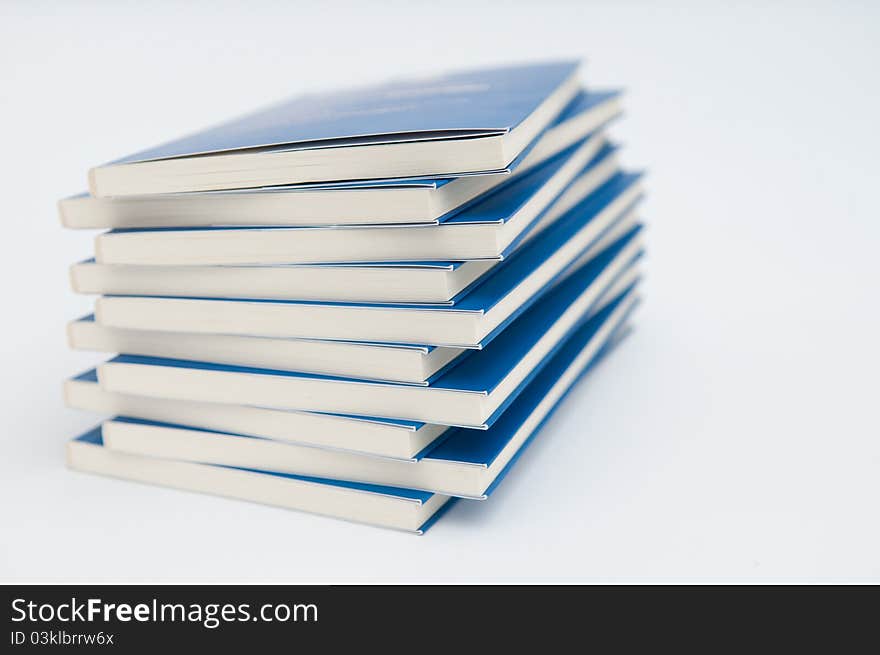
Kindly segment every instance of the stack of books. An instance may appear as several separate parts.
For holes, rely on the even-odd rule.
[[[61,222],[69,228],[110,229],[96,236],[94,257],[71,267],[74,291],[97,295],[95,312],[68,325],[71,347],[116,354],[102,364],[66,382],[68,405],[113,417],[67,446],[72,469],[254,501],[415,532],[425,531],[456,498],[487,499],[574,384],[620,341],[635,306],[642,244],[637,209],[642,192],[641,174],[622,171],[605,128],[620,112],[620,92],[583,88],[577,62],[555,62],[464,72],[295,99],[89,171],[90,193],[60,201]]]

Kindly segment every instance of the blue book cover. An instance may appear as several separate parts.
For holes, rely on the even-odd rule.
[[[571,146],[534,170],[527,173],[465,209],[451,216],[442,218],[439,222],[452,225],[471,223],[492,223],[501,224],[509,221],[534,195],[538,191],[547,184],[583,145],[586,139]],[[579,178],[592,170],[600,163],[616,151],[616,147],[612,145],[605,145],[598,154],[575,175],[572,182],[567,185],[547,203],[547,207],[531,224],[537,223],[554,201]]]
[[[478,70],[393,82],[351,90],[299,96],[271,107],[112,162],[119,164],[266,147],[329,147],[346,145],[506,133],[514,129],[533,113],[550,94],[576,74],[578,62],[565,61]]]
[[[511,322],[483,349],[466,351],[457,361],[455,366],[428,384],[437,388],[455,389],[489,393],[498,384],[570,307],[572,303],[590,287],[610,264],[633,241],[641,230],[641,226],[636,226],[616,243],[560,282],[537,302]],[[625,264],[624,270],[609,282],[609,287],[635,264],[641,254],[637,254]]]
[[[267,192],[294,188],[299,189],[365,188],[374,187],[420,187],[439,188],[458,178],[452,177],[440,178],[403,178],[379,180],[345,181],[329,183],[311,183],[265,188]],[[611,101],[619,100],[622,94],[622,90],[594,90],[584,89],[575,97],[548,128],[550,130],[572,120]],[[508,168],[513,170],[517,167],[512,163]]]
[[[209,195],[225,194],[282,193],[294,191],[306,191],[344,189],[365,189],[373,187],[388,189],[411,189],[415,188],[438,189],[458,179],[453,177],[439,178],[406,178],[308,183],[267,187],[243,190],[237,189],[205,192]],[[591,111],[603,110],[603,105],[618,102],[621,95],[620,90],[582,90],[568,106],[546,130],[548,132],[569,122],[574,122]],[[435,219],[434,223],[441,222],[480,200],[479,196],[473,200],[449,211],[445,216]],[[606,125],[617,116],[602,121],[594,131],[594,135],[603,130]],[[90,194],[86,191],[65,200],[78,200],[88,198]],[[507,167],[512,172],[518,168],[517,164],[523,157],[519,157]],[[508,180],[501,181],[495,191],[512,181],[515,177]]]
[[[492,465],[528,419],[535,411],[596,330],[596,325],[601,323],[604,313],[613,311],[613,307],[609,306],[593,319],[581,326],[557,352],[539,374],[535,376],[516,402],[487,431],[477,431],[465,428],[452,428],[423,454],[425,459],[468,464],[487,468]],[[633,305],[603,346],[560,395],[552,407],[485,491],[482,498],[486,498],[494,491],[571,391],[617,344],[627,332],[626,322],[637,305]],[[627,296],[623,296],[616,302],[621,302]]]

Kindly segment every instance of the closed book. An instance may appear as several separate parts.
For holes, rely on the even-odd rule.
[[[410,487],[447,495],[484,499],[524,447],[538,432],[554,409],[576,381],[601,358],[607,346],[615,341],[616,328],[603,340],[597,340],[588,322],[566,342],[495,424],[485,432],[463,429],[452,429],[415,461],[399,461],[294,445],[238,435],[206,431],[186,426],[162,424],[122,417],[104,423],[105,440],[109,448],[136,455],[187,461],[266,469],[275,471]],[[632,298],[624,298],[620,306],[623,311],[620,327],[633,306]]]
[[[263,227],[114,230],[95,238],[96,261],[103,264],[201,266],[215,265],[336,263],[388,261],[395,262],[502,258],[514,249],[518,241],[540,224],[548,224],[563,214],[567,206],[577,202],[610,178],[617,170],[616,157],[612,146],[604,146],[605,135],[598,134],[576,144],[453,217],[436,225],[389,225],[321,227]]]
[[[479,347],[485,339],[537,300],[559,275],[584,253],[597,252],[607,245],[615,224],[634,217],[634,207],[641,195],[640,174],[619,174],[524,245],[508,260],[499,264],[475,288],[451,305],[326,303],[256,299],[242,300],[234,299],[112,296],[97,298],[95,315],[99,323],[113,327],[170,331],[254,335],[276,337],[297,337],[439,345],[459,347]]]
[[[251,405],[223,404],[133,395],[107,391],[100,388],[96,370],[92,369],[65,381],[64,394],[66,406],[105,415],[121,415],[159,422],[184,424],[209,430],[230,432],[281,441],[401,459],[412,459],[446,431],[449,427],[417,421],[278,409]]]
[[[103,389],[119,393],[222,403],[259,404],[265,406],[371,416],[381,416],[479,428],[491,424],[581,323],[589,322],[600,339],[611,332],[623,311],[608,311],[623,304],[618,293],[637,281],[636,261],[640,252],[636,233],[631,233],[602,257],[592,261],[556,288],[543,301],[511,323],[484,349],[467,352],[456,365],[425,386],[361,381],[298,373],[122,355],[98,367],[98,378]]]
[[[313,339],[277,338],[241,335],[171,332],[109,327],[96,322],[93,315],[88,315],[69,323],[67,327],[68,341],[70,348],[108,353],[120,353],[177,359],[203,361],[250,367],[326,374],[331,376],[425,384],[464,352],[464,348],[422,345],[360,342]]]
[[[58,205],[61,221],[65,227],[77,229],[170,227],[236,225],[324,225],[410,223],[435,223],[453,215],[480,197],[499,188],[602,127],[621,113],[618,91],[582,91],[550,127],[538,139],[508,175],[480,175],[434,179],[428,178],[293,185],[196,193],[174,193],[143,196],[97,197],[84,193],[60,200]]]
[[[473,71],[389,83],[347,91],[303,96],[90,170],[89,189],[94,196],[120,196],[242,188],[326,181],[449,175],[504,171],[554,120],[579,91],[577,62],[552,62]]]
[[[322,264],[288,265],[155,266],[97,263],[93,258],[73,265],[70,272],[72,289],[78,293],[101,295],[133,295],[234,298],[253,298],[356,302],[445,303],[462,294],[496,265],[498,261],[484,260],[449,262],[410,262],[380,264]]]
[[[184,490],[205,493],[318,514],[346,520],[422,534],[439,518],[452,501],[448,496],[413,490],[224,466],[219,466],[138,456],[113,451],[106,447],[100,426],[68,442],[66,454],[68,466],[74,470]]]

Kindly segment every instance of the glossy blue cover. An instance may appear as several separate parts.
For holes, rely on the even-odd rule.
[[[534,195],[551,180],[570,159],[577,149],[583,145],[583,141],[579,141],[539,166],[512,181],[499,190],[495,191],[463,211],[444,221],[447,225],[491,223],[505,223],[515,216]],[[561,189],[557,196],[561,194]]]
[[[578,62],[564,61],[461,72],[419,79],[398,81],[351,90],[301,96],[168,143],[118,160],[116,164],[270,146],[305,147],[318,145],[330,147],[349,145],[354,138],[383,137],[379,141],[397,141],[415,138],[436,138],[459,132],[505,132],[513,129],[536,110],[541,103],[576,72]]]
[[[97,384],[98,383],[97,370],[93,368],[83,372],[73,377],[72,380]]]
[[[488,430],[482,431],[463,428],[451,428],[443,439],[425,455],[425,459],[442,460],[484,466],[490,466],[519,429],[534,411],[560,377],[615,309],[634,292],[629,289],[578,328],[564,343],[543,367],[517,399]],[[624,325],[632,309],[617,324]],[[601,357],[601,348],[590,364]]]
[[[436,388],[490,393],[513,369],[567,310],[574,301],[589,288],[616,256],[632,241],[639,230],[637,226],[612,246],[577,270],[547,293],[527,311],[514,320],[494,340],[481,350],[470,350],[461,356],[455,367],[428,386]],[[590,314],[591,306],[584,310],[584,317]]]
[[[455,497],[452,497],[447,499],[443,506],[436,511],[418,530],[418,534],[423,534],[440,520],[460,499]]]
[[[559,408],[568,396],[578,385],[617,345],[626,334],[629,328],[623,324],[612,335],[603,347],[560,397],[554,405],[534,429],[516,452],[483,493],[482,498],[487,499],[510,472],[513,467]],[[632,314],[634,308],[627,313]]]
[[[350,188],[373,187],[424,187],[439,188],[457,179],[448,177],[439,179],[423,178],[406,178],[383,180],[347,181],[332,183],[318,183],[302,185],[287,188]],[[581,114],[597,108],[602,104],[618,99],[623,93],[619,90],[604,90],[594,91],[584,89],[576,96],[550,126],[550,128],[557,127],[570,120],[575,119]],[[514,168],[513,164],[509,168]]]
[[[427,502],[435,495],[431,492],[402,488],[329,479],[252,469],[239,467],[223,466],[218,465],[217,468],[227,468],[294,480],[314,483],[368,493],[379,494],[398,498],[402,500],[423,502]],[[101,427],[99,426],[73,439],[74,441],[86,443],[103,447],[103,441]]]
[[[457,311],[468,311],[487,312],[516,288],[519,284],[561,248],[565,243],[598,215],[620,195],[637,183],[642,175],[637,173],[619,173],[527,243],[517,250],[514,255],[494,268],[481,284],[477,286],[454,306]],[[528,301],[518,311],[523,312],[529,305]]]
[[[403,178],[312,183],[293,185],[285,185],[242,190],[226,190],[203,192],[210,194],[262,193],[285,192],[293,190],[304,190],[366,188],[426,188],[437,189],[457,179],[448,177],[439,179],[429,178]],[[582,90],[549,127],[555,127],[575,118],[580,114],[593,109],[606,102],[613,100],[621,95],[620,90],[602,90],[598,91]],[[90,197],[89,192],[81,192],[68,199],[77,199]],[[440,217],[440,221],[458,212],[464,206],[449,212],[445,217]]]
[[[445,178],[401,178],[378,180],[346,181],[327,183],[311,183],[296,185],[265,188],[269,192],[277,190],[302,189],[362,188],[377,187],[422,187],[439,188],[458,178],[452,177]],[[598,107],[603,104],[619,98],[622,94],[622,90],[595,90],[583,89],[577,95],[552,123],[550,129],[560,125]]]

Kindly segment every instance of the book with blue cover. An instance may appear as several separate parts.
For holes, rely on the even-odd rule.
[[[68,442],[66,451],[67,465],[74,470],[179,489],[216,495],[318,514],[346,520],[422,534],[446,511],[454,500],[441,494],[382,485],[368,484],[226,466],[216,466],[198,463],[147,458],[112,450],[106,446],[102,428],[98,427]]]
[[[413,463],[334,452],[237,435],[206,431],[186,426],[163,424],[118,416],[104,424],[105,439],[109,448],[134,455],[272,470],[282,472],[402,486],[468,498],[486,498],[523,448],[534,436],[570,388],[601,355],[625,323],[636,302],[635,294],[631,290],[618,297],[574,332],[525,388],[517,400],[487,432],[453,428]]]
[[[413,223],[435,223],[449,217],[480,197],[501,187],[605,125],[620,114],[620,91],[583,90],[577,96],[512,169],[509,175],[468,176],[436,179],[424,178],[279,186],[253,189],[119,197],[94,197],[85,192],[59,201],[59,212],[63,226],[76,229],[173,227],[233,225],[319,225]]]
[[[345,304],[265,300],[114,296],[105,296],[97,299],[95,315],[99,323],[112,327],[171,331],[240,334],[276,337],[298,337],[438,345],[479,348],[488,337],[533,303],[571,263],[589,249],[597,250],[605,245],[602,240],[617,221],[632,216],[641,191],[639,174],[619,174],[516,251],[514,255],[500,264],[471,291],[450,306],[387,304]]]
[[[578,201],[609,179],[618,170],[615,154],[601,133],[589,136],[454,216],[436,225],[393,225],[314,227],[225,227],[211,228],[116,230],[100,235],[95,239],[96,261],[106,265],[249,265],[325,263],[443,261],[502,257],[511,250],[515,240],[548,215],[557,217],[564,213],[565,205]]]
[[[243,188],[313,182],[503,172],[565,108],[579,91],[578,63],[569,61],[515,66],[442,75],[332,93],[306,95],[92,169],[89,173],[89,189],[94,196],[121,196]]]
[[[76,293],[102,295],[133,295],[234,298],[253,298],[378,303],[445,303],[462,294],[499,262],[492,260],[479,260],[460,262],[403,262],[399,263],[347,264],[180,266],[153,266],[98,263],[92,258],[73,265],[70,271],[72,288]]]
[[[465,350],[461,348],[424,345],[266,337],[242,335],[172,332],[109,327],[97,323],[91,314],[70,322],[67,327],[68,343],[72,349],[111,353],[120,353],[177,359],[203,361],[250,367],[318,373],[339,377],[393,381],[422,385],[448,366]]]
[[[608,303],[621,286],[631,285],[638,275],[633,265],[641,252],[637,227],[633,227],[601,254],[589,261],[508,326],[484,349],[471,351],[425,387],[361,381],[308,374],[236,367],[205,363],[122,355],[99,366],[98,375],[102,388],[119,393],[222,403],[261,404],[274,407],[420,420],[432,423],[478,427],[490,425],[575,327]]]
[[[279,441],[399,459],[412,459],[444,433],[449,427],[419,421],[292,410],[237,404],[221,404],[133,395],[106,391],[99,387],[96,369],[91,369],[65,381],[64,394],[66,406],[107,416],[121,415],[165,423],[184,424],[204,429],[242,434]]]

